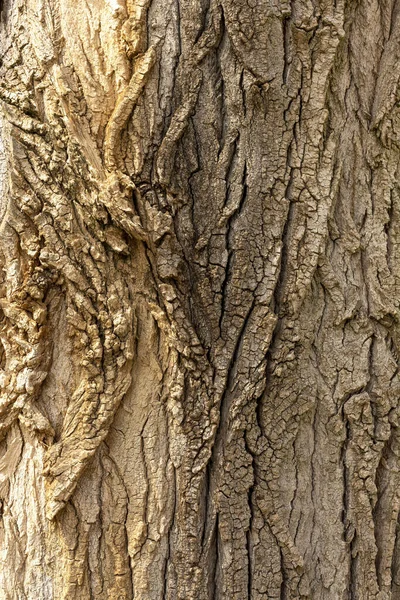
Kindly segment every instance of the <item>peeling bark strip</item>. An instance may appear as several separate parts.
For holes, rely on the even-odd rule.
[[[8,0],[0,5],[0,600],[340,600],[400,600],[400,496],[399,369],[400,228],[399,5],[398,0],[209,0]]]

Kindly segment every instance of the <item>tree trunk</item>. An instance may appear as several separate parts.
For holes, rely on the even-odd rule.
[[[400,350],[400,1],[396,0],[4,0],[0,3],[1,97],[0,162],[0,443],[0,600],[400,600],[400,382],[397,363]]]

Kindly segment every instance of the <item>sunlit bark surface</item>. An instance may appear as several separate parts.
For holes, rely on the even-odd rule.
[[[396,0],[3,0],[0,4],[0,269],[0,600],[400,600],[400,431],[399,427],[400,281],[400,3]]]

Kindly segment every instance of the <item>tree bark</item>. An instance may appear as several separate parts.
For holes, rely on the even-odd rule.
[[[400,431],[399,427],[400,279],[400,2],[396,0],[5,0],[0,3],[0,193],[0,553],[0,600],[400,600]]]

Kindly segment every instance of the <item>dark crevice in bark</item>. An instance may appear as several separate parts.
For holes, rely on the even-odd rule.
[[[340,463],[343,471],[343,500],[342,519],[344,530],[344,539],[349,545],[349,581],[348,579],[349,600],[356,600],[357,580],[357,555],[353,552],[356,546],[357,530],[356,524],[353,523],[353,519],[350,510],[350,496],[352,483],[350,479],[349,468],[346,463],[348,459],[347,456],[348,446],[352,437],[350,424],[346,417],[342,407],[342,417],[346,430],[346,437],[343,443],[342,450],[342,454]]]
[[[288,267],[288,251],[290,242],[291,232],[293,225],[295,207],[295,203],[292,199],[293,177],[293,170],[291,170],[290,176],[285,195],[289,204],[285,223],[282,234],[282,245],[280,257],[280,267],[279,276],[274,291],[274,307],[275,313],[281,318],[277,323],[277,329],[286,308],[283,304]]]
[[[281,548],[279,548],[280,555],[281,571],[281,579],[280,596],[280,600],[288,600],[286,590],[287,592],[287,571],[285,567],[284,560],[284,556],[283,552]]]
[[[219,584],[220,574],[220,544],[219,521],[219,516],[218,511],[216,515],[215,528],[215,555],[214,566],[213,587],[212,591],[213,593],[210,599],[220,600],[220,592],[219,594],[220,588]]]
[[[177,20],[177,25],[178,23],[177,30],[178,38],[179,52],[179,56],[182,56],[182,46],[181,25],[181,13],[180,0],[176,0]]]
[[[231,397],[231,390],[235,377],[235,369],[237,365],[239,355],[244,334],[255,305],[254,297],[252,303],[248,310],[240,329],[238,332],[235,344],[227,371],[226,382],[220,405],[220,418],[218,428],[215,435],[215,440],[212,454],[210,460],[212,464],[218,464],[217,454],[220,450],[220,444],[224,444],[221,436],[226,435],[229,416],[229,412]]]
[[[98,519],[100,534],[98,554],[98,562],[100,566],[101,592],[105,591],[104,590],[104,585],[103,568],[102,561],[103,563],[102,548],[102,542],[104,529],[103,522],[103,517],[101,508],[99,509],[98,515]],[[98,494],[97,501],[99,506],[102,507],[102,484],[100,484],[98,488]],[[101,483],[104,479],[104,466],[100,456],[99,460],[101,471]],[[109,457],[109,449],[106,443],[104,445]],[[130,556],[129,558],[130,562],[132,559]],[[132,580],[132,587],[133,585],[133,578]],[[132,576],[133,574],[132,570],[131,572]]]
[[[177,488],[176,476],[176,470],[174,467],[174,484],[173,488],[174,498],[174,510],[173,515],[167,536],[167,553],[165,559],[163,573],[163,585],[162,600],[167,600],[168,588],[169,580],[168,578],[169,574],[168,570],[170,565],[170,562],[173,556],[172,532],[176,529],[176,514],[179,509],[178,505],[179,499],[176,492]]]
[[[351,524],[348,519],[349,497],[349,491],[348,470],[346,464],[346,454],[349,441],[350,437],[350,426],[342,410],[342,418],[345,426],[346,432],[346,436],[343,442],[341,450],[340,463],[343,475],[343,487],[342,510],[341,516],[343,525],[344,533],[344,537],[346,541],[348,535],[348,531],[350,528]],[[351,535],[348,541],[351,541]]]
[[[399,593],[400,582],[399,577],[400,573],[399,572],[400,557],[398,551],[400,547],[400,511],[397,516],[396,522],[396,526],[394,543],[394,547],[391,564],[391,589],[393,596],[393,600],[397,600],[397,596],[394,594]]]
[[[316,467],[317,447],[317,421],[319,406],[318,404],[319,400],[318,394],[317,394],[315,402],[314,412],[312,420],[312,426],[313,444],[310,463],[311,479],[311,491],[310,495],[312,506],[312,529],[309,536],[309,542],[312,549],[313,546],[314,532],[316,528],[317,493],[316,480],[317,471]]]
[[[227,222],[225,231],[226,249],[228,253],[228,257],[223,280],[221,286],[221,309],[219,323],[220,336],[222,337],[223,333],[223,322],[226,317],[226,304],[228,299],[229,285],[234,265],[235,251],[232,242],[233,228],[236,221],[240,215],[246,200],[248,192],[247,179],[247,166],[245,161],[243,168],[242,183],[242,192],[240,202],[238,207],[230,216]]]
[[[392,235],[393,223],[395,214],[395,210],[393,194],[393,190],[391,188],[390,193],[390,205],[388,209],[388,214],[386,223],[384,225],[384,230],[386,237],[386,246],[387,250],[386,254],[387,258],[387,264],[389,269],[392,274],[393,272],[392,258],[393,252],[393,244]]]
[[[207,19],[211,5],[212,0],[208,0],[207,5],[208,6],[201,6],[201,12],[202,10],[201,18],[202,22],[197,32],[196,36],[194,40],[194,44],[196,44],[201,36],[205,31],[207,27]]]
[[[285,17],[282,19],[283,45],[283,63],[284,63],[282,76],[283,84],[288,85],[288,80],[289,72],[291,61],[291,26],[292,22],[290,17]]]
[[[206,564],[209,565],[209,571],[207,574],[208,587],[207,585],[207,600],[213,600],[216,596],[216,585],[218,554],[218,512],[215,511],[211,530],[209,533],[209,537],[207,550],[207,563],[206,561],[206,557],[204,553],[202,555],[202,565]],[[204,544],[202,552],[205,552]]]
[[[251,468],[253,475],[253,483],[249,488],[247,494],[247,499],[250,516],[248,528],[246,534],[246,546],[248,565],[248,600],[251,600],[252,596],[253,578],[253,573],[254,567],[252,555],[253,555],[253,546],[252,533],[254,518],[254,499],[256,487],[258,482],[256,476],[256,459],[247,442],[246,437],[246,432],[244,432],[245,449],[249,456],[251,456]]]
[[[212,499],[213,491],[211,486],[212,476],[212,471],[213,465],[211,460],[209,460],[206,467],[205,471],[204,496],[204,513],[203,526],[201,538],[201,543],[202,553],[204,552],[207,532],[207,524],[210,516],[209,512],[211,509],[212,503]]]
[[[221,25],[222,32],[221,37],[221,41],[216,50],[216,65],[217,89],[216,94],[219,104],[220,119],[218,123],[219,129],[219,147],[217,159],[219,161],[226,138],[227,121],[226,116],[226,94],[224,78],[222,72],[221,56],[225,32],[225,24],[222,16]],[[230,169],[228,169],[228,174],[226,177],[226,185],[228,188],[229,175]],[[236,150],[236,143],[235,148],[234,155]],[[231,162],[230,167],[233,166]]]
[[[358,555],[353,556],[354,549],[357,532],[355,532],[353,541],[350,544],[350,569],[349,592],[349,600],[358,600],[357,587],[357,571]]]

